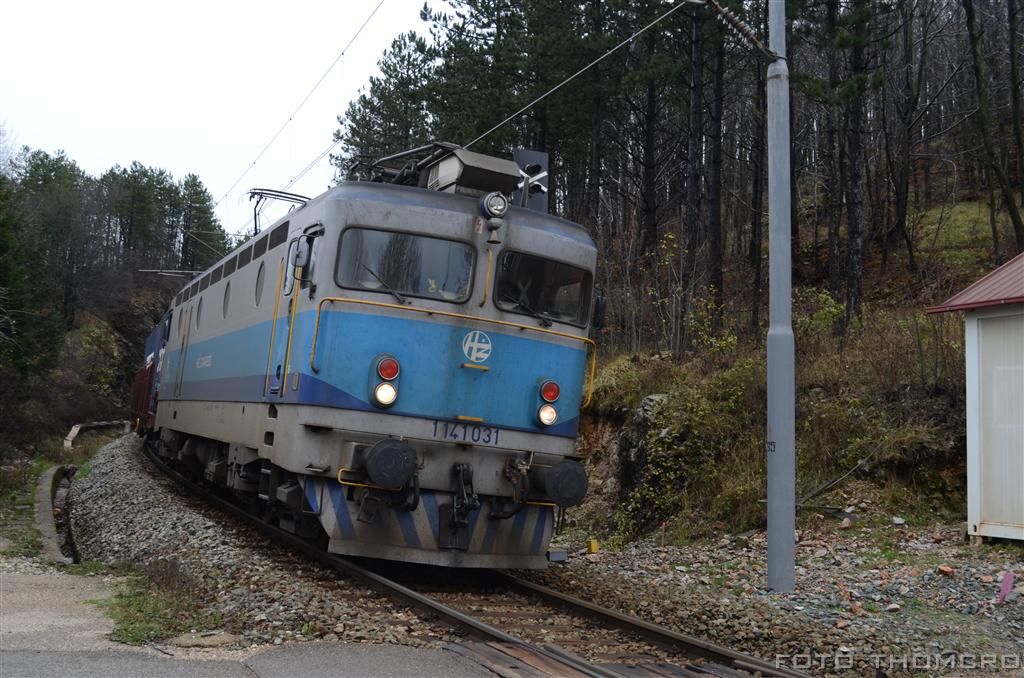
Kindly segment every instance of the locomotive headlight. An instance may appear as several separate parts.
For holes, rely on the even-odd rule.
[[[541,424],[545,426],[550,426],[556,422],[557,418],[557,411],[553,405],[545,404],[538,409],[538,418]]]
[[[494,218],[500,218],[504,216],[508,210],[509,206],[509,199],[499,192],[493,192],[486,195],[481,202],[481,209],[486,216]]]
[[[377,385],[374,390],[374,397],[380,406],[387,407],[393,404],[397,398],[397,389],[393,383],[385,382]]]

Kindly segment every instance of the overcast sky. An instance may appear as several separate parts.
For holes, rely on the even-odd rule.
[[[257,0],[237,2],[182,0],[168,5],[141,1],[96,0],[92,2],[37,0],[5,3],[0,53],[0,121],[9,144],[54,152],[61,148],[87,172],[96,176],[116,164],[126,167],[133,161],[168,170],[178,179],[196,172],[219,203],[217,214],[228,233],[240,231],[253,214],[245,192],[252,186],[282,189],[331,143],[337,118],[376,71],[376,62],[400,31],[426,30],[418,15],[424,0],[386,0],[354,43],[255,166],[251,164],[349,42],[380,0],[293,1],[286,3]],[[326,157],[289,190],[313,197],[326,190],[333,172]],[[244,171],[246,176],[221,200]]]

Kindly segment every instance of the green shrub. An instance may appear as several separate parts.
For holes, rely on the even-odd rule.
[[[639,442],[642,458],[616,518],[618,529],[628,535],[637,535],[658,525],[667,518],[674,516],[686,505],[705,508],[716,495],[723,502],[741,502],[741,497],[750,495],[760,476],[758,462],[763,446],[758,437],[749,435],[764,420],[759,404],[763,401],[763,367],[750,358],[743,358],[727,369],[712,373],[705,379],[692,378],[677,381],[666,396],[652,405],[645,438]],[[731,463],[742,465],[742,473],[722,473],[723,466]]]
[[[920,489],[954,494],[949,503],[956,504],[963,491],[962,474],[964,431],[962,324],[958,318],[867,308],[864,321],[840,337],[832,329],[842,310],[826,292],[809,291],[799,294],[794,321],[798,341],[807,345],[797,355],[796,453],[798,498],[867,460],[859,475],[914,485]],[[707,341],[699,353],[687,354],[681,362],[621,356],[600,367],[592,413],[625,423],[621,433],[621,494],[614,522],[623,539],[672,525],[671,535],[687,538],[707,536],[723,530],[737,532],[756,527],[764,521],[766,396],[764,348],[714,352]]]

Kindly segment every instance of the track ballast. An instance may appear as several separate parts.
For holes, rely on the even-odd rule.
[[[471,658],[501,676],[718,676],[732,678],[755,675],[793,677],[805,675],[759,659],[611,610],[500,571],[486,570],[454,570],[380,561],[360,561],[331,554],[302,539],[263,520],[175,470],[145,446],[147,456],[154,465],[194,495],[262,530],[265,534],[340,573],[357,578],[377,590],[460,629],[473,639],[449,645],[450,650]]]

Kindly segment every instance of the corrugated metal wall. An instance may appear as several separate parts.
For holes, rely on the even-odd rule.
[[[1024,528],[1024,314],[979,318],[979,393],[980,471],[981,475],[980,518],[982,534],[986,532],[983,526],[992,524]]]

